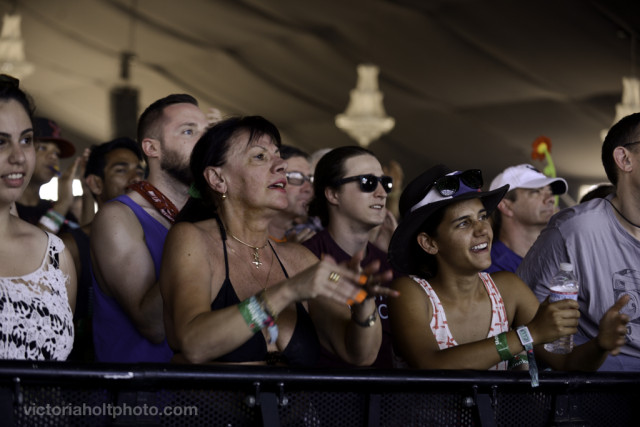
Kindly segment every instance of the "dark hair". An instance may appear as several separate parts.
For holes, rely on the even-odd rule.
[[[432,213],[427,220],[425,220],[419,228],[417,233],[413,237],[410,243],[412,252],[416,255],[416,262],[424,276],[427,279],[434,277],[437,273],[438,269],[437,261],[434,255],[428,253],[421,248],[418,243],[416,238],[419,233],[423,232],[432,237],[437,237],[437,229],[443,220],[446,209],[451,205],[445,205]]]
[[[128,137],[121,137],[92,147],[85,169],[84,177],[91,175],[95,175],[103,179],[104,179],[104,169],[106,165],[106,155],[111,152],[117,149],[127,149],[133,152],[139,160],[143,160],[143,156],[142,151],[136,141]]]
[[[309,154],[308,154],[302,150],[292,146],[286,145],[282,145],[280,148],[280,157],[285,160],[294,157],[302,157],[309,161]]]
[[[17,101],[24,109],[30,120],[33,121],[33,116],[35,109],[31,97],[19,88],[19,80],[7,74],[0,74],[0,100],[6,101],[13,100]]]
[[[157,124],[162,117],[165,108],[171,105],[177,104],[186,103],[198,106],[198,102],[193,96],[186,94],[172,94],[157,100],[148,106],[141,115],[138,121],[137,132],[137,138],[139,145],[147,137],[159,138],[162,136],[157,134],[158,130]]]
[[[191,197],[178,216],[177,221],[185,221],[194,222],[211,218],[217,206],[216,199],[210,190],[207,182],[204,177],[204,170],[209,166],[221,166],[226,163],[228,153],[234,138],[244,131],[250,132],[247,145],[265,135],[270,136],[277,147],[281,147],[281,136],[276,126],[261,116],[241,116],[228,118],[217,123],[203,134],[194,147],[190,159],[190,166],[194,181],[192,186],[201,196],[197,198]]]
[[[582,196],[582,197],[579,201],[580,204],[591,200],[597,198],[604,198],[609,195],[616,192],[616,187],[611,184],[600,184]]]
[[[618,147],[635,142],[640,141],[640,133],[638,127],[640,124],[640,113],[634,113],[623,118],[611,127],[605,138],[602,147],[602,162],[606,173],[609,180],[613,185],[617,185],[618,177],[618,169],[613,157],[614,150]]]
[[[329,215],[328,202],[325,195],[325,189],[329,187],[335,189],[337,181],[344,177],[345,173],[344,164],[349,158],[364,155],[375,156],[371,151],[359,146],[342,146],[334,149],[323,155],[316,165],[314,173],[314,198],[310,204],[309,211],[310,215],[319,217],[323,226],[327,227],[329,223]]]

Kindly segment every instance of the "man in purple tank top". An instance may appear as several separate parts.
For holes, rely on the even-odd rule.
[[[165,97],[151,104],[143,113],[138,122],[138,140],[148,164],[149,172],[147,180],[134,183],[127,193],[108,203],[97,214],[92,224],[91,250],[95,300],[93,322],[96,361],[113,362],[168,362],[173,355],[166,342],[163,318],[163,305],[158,285],[161,257],[166,235],[178,212],[186,203],[190,182],[189,157],[193,147],[208,125],[207,120],[194,98],[189,95],[179,94]]]

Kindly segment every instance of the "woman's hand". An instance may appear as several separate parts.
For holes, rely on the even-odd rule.
[[[393,272],[389,271],[377,273],[380,262],[376,261],[366,266],[361,270],[354,265],[359,265],[360,253],[349,262],[344,264],[337,264],[331,256],[327,255],[323,256],[321,260],[294,277],[292,281],[294,284],[293,289],[297,294],[295,300],[304,300],[323,296],[341,304],[348,304],[361,303],[365,298],[377,295],[386,295],[395,296],[397,292],[380,284],[390,280]]]
[[[626,342],[627,324],[631,318],[629,316],[620,312],[629,301],[631,297],[626,294],[619,298],[613,306],[608,309],[601,319],[599,325],[599,332],[596,338],[596,342],[602,350],[609,351],[611,355],[616,355],[620,353],[620,349]]]
[[[539,344],[552,342],[563,336],[574,334],[577,332],[578,321],[580,316],[578,303],[570,299],[566,299],[550,303],[548,297],[540,305],[532,321],[527,325],[534,340],[534,344]]]
[[[345,265],[358,275],[358,285],[362,286],[363,290],[367,293],[367,297],[372,298],[379,295],[396,297],[400,294],[387,286],[381,286],[389,282],[393,279],[393,272],[390,270],[379,272],[380,268],[380,260],[375,260],[363,267],[360,266],[365,253],[361,251],[353,256]]]

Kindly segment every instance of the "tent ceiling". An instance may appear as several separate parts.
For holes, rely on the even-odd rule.
[[[621,101],[622,77],[632,73],[632,36],[640,33],[640,2],[629,0],[541,0],[535,1],[481,0],[178,0],[26,0],[0,2],[2,12],[10,12],[15,2],[22,17],[22,30],[27,58],[36,68],[22,83],[35,100],[39,114],[55,119],[79,148],[114,138],[109,91],[121,84],[120,61],[122,51],[135,51],[128,84],[140,90],[140,108],[169,93],[189,92],[198,98],[204,111],[215,105],[226,114],[262,114],[282,130],[284,142],[312,152],[318,149],[356,143],[334,126],[334,116],[344,111],[356,81],[356,64],[373,63],[380,67],[379,83],[387,113],[396,119],[396,128],[369,147],[384,161],[399,160],[409,179],[438,161],[457,169],[480,167],[488,180],[508,165],[530,162],[531,142],[541,134],[551,138],[557,171],[573,184],[605,181],[600,159],[600,131],[613,123],[615,104]]]

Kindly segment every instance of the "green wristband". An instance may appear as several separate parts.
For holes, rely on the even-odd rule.
[[[509,350],[506,333],[506,331],[495,336],[494,338],[496,349],[502,361],[510,360],[513,356]]]
[[[253,316],[249,307],[250,302],[250,298],[238,303],[238,308],[244,320],[249,327],[254,333],[261,330],[262,326],[256,322]]]

